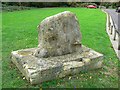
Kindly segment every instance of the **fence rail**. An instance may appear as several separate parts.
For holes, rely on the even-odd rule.
[[[112,17],[108,14],[108,28],[110,32],[111,36],[113,33],[113,29],[114,31],[114,37],[113,39],[115,42],[117,34],[118,34],[118,50],[120,50],[120,33],[118,29],[118,27],[115,23]]]

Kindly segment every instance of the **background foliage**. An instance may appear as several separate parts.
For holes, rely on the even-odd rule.
[[[12,12],[12,10],[18,10],[29,9],[24,7],[35,7],[39,8],[50,7],[86,7],[88,5],[94,5],[98,7],[101,6],[105,6],[107,8],[115,8],[120,6],[120,2],[115,2],[117,3],[113,2],[2,2],[3,11],[4,10],[11,11],[8,9],[10,8]],[[11,7],[9,7],[10,5]]]

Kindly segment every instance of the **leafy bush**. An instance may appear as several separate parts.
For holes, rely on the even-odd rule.
[[[75,2],[67,2],[67,5],[70,7],[78,7],[79,5],[79,3]]]
[[[107,7],[105,8],[118,8],[116,7],[120,6],[120,3],[119,2],[115,3],[114,1],[114,3],[110,2],[105,2],[100,5]]]
[[[97,4],[93,3],[83,3],[82,2],[81,7],[85,7],[89,5],[92,5],[97,6]]]
[[[28,10],[34,7],[30,7],[18,6],[7,6],[3,5],[2,10],[5,11],[12,11],[10,12],[15,11],[24,10]]]
[[[111,4],[110,2],[105,2],[101,4],[103,5],[101,6],[106,6],[104,7],[108,8],[112,5]]]

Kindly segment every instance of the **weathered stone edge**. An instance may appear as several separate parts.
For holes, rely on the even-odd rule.
[[[79,67],[66,70],[65,71],[61,69],[58,73],[59,74],[55,74],[57,75],[51,79],[53,79],[65,77],[67,75],[72,75],[78,73],[82,71],[86,71],[95,69],[100,68],[102,67],[103,57],[103,55],[95,51],[91,50],[93,49],[90,50],[94,52],[98,54],[96,55],[100,55],[97,57],[92,58],[89,60],[91,61],[86,63],[85,61],[85,64],[83,66]],[[33,79],[30,78],[34,76],[29,76],[28,72],[29,74],[28,70],[25,70],[22,65],[21,65],[17,62],[18,61],[16,60],[21,58],[16,58],[13,54],[12,57],[12,61],[18,68],[21,72],[31,84],[38,84],[42,82],[44,82],[39,80],[36,81]],[[42,72],[37,72],[39,73],[38,76],[39,77],[40,77],[40,73]],[[13,51],[15,55],[15,53],[17,51]],[[48,79],[47,81],[49,81]]]

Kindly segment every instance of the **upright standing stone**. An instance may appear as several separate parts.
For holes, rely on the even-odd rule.
[[[79,23],[76,17],[76,15],[69,11],[65,11],[65,12],[60,13],[53,16],[47,17],[49,18],[44,19],[38,27],[38,29],[39,43],[38,48],[35,53],[35,56],[40,57],[41,57],[58,56],[72,53],[77,51],[78,52],[82,52],[81,47],[81,35],[79,25]]]
[[[73,75],[79,73],[80,71],[84,71],[94,69],[100,68],[102,65],[103,59],[103,55],[93,50],[82,45],[82,48],[81,45],[81,35],[79,30],[79,24],[75,15],[72,13],[68,11],[66,11],[50,17],[49,17],[42,21],[38,28],[39,28],[39,44],[37,48],[33,48],[25,49],[14,51],[12,53],[12,61],[18,68],[26,78],[31,84],[37,84],[47,81],[64,77],[68,75]]]

